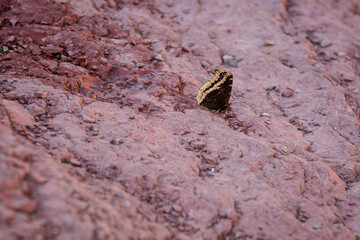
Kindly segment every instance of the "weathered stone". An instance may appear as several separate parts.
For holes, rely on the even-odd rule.
[[[25,108],[20,104],[14,101],[2,100],[2,103],[3,105],[6,109],[9,115],[10,119],[10,120],[19,125],[24,127],[32,125],[34,120],[33,118]],[[0,103],[1,105],[1,101]]]
[[[323,49],[324,48],[328,47],[332,45],[332,42],[327,38],[323,38],[325,39],[321,40],[320,45]]]
[[[263,43],[264,46],[274,46],[275,44],[273,41],[269,40],[265,40]]]
[[[157,54],[159,55],[156,55],[154,59],[158,61],[163,61],[163,58],[161,54]]]
[[[4,93],[4,97],[9,100],[15,100],[17,96],[15,91],[9,91],[11,92],[6,92]]]
[[[205,1],[182,1],[148,4],[144,1],[84,0],[38,0],[6,9],[0,32],[1,63],[0,70],[0,160],[0,239],[172,239],[247,239],[315,239],[355,239],[360,231],[359,178],[359,119],[358,44],[360,20],[356,16],[356,8],[346,1],[296,1],[293,5],[283,1],[228,1],[223,4]],[[199,87],[211,78],[213,70],[225,67],[232,72],[234,76],[229,108],[222,112],[213,112],[197,106],[196,99]],[[328,43],[321,42],[331,38],[331,52]],[[346,22],[335,17],[346,15]]]

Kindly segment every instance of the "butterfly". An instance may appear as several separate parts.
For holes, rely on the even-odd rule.
[[[198,104],[206,107],[212,110],[225,110],[228,106],[231,93],[233,80],[233,76],[231,72],[224,69],[216,70],[215,76],[199,89],[197,100]]]

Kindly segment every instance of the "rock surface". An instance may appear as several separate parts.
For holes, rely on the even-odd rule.
[[[360,139],[359,134],[360,100],[360,6],[357,0],[281,1],[213,1],[182,1],[160,0],[149,1],[87,0],[8,0],[0,3],[0,239],[358,239],[360,235]],[[197,91],[223,63],[234,75],[231,107],[225,112],[212,112],[196,104]],[[225,64],[223,56],[231,56],[232,63]]]

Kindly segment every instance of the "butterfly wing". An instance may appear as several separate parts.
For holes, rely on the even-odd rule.
[[[220,81],[203,93],[202,101],[199,104],[213,110],[223,110],[227,108],[228,106],[229,101],[231,93],[233,80],[233,76],[231,72],[227,72],[221,81]]]

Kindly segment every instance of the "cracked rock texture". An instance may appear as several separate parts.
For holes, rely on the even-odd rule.
[[[360,239],[360,124],[360,4],[358,0],[263,0],[245,1],[183,0],[1,0],[0,8],[0,239],[295,239]],[[213,112],[196,104],[197,91],[220,66],[233,72],[234,80],[230,108],[223,112]]]

